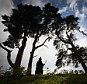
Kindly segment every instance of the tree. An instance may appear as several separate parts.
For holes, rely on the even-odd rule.
[[[11,59],[11,53],[12,51],[6,48],[0,43],[0,47],[1,47],[5,50],[7,51],[7,60],[11,67],[12,67],[13,69],[14,65],[11,60],[10,57]]]
[[[27,11],[29,10],[33,10],[31,9],[34,7],[25,5],[19,4],[17,9],[12,9],[12,15],[8,16],[7,15],[3,15],[2,18],[5,20],[1,22],[8,28],[3,30],[6,32],[8,31],[10,35],[9,35],[7,40],[4,42],[3,43],[4,45],[9,47],[12,48],[16,48],[14,47],[18,48],[18,52],[15,62],[14,67],[20,67],[21,62],[23,54],[23,52],[25,48],[27,40],[29,29],[30,28],[28,28],[30,23],[27,22],[30,22],[30,19],[27,18],[30,18],[30,15],[27,14],[31,14]],[[21,45],[20,47],[19,43],[21,39],[22,40]]]
[[[85,35],[87,35],[81,31],[80,32],[80,28],[78,26],[78,18],[73,16],[74,15],[70,15],[70,16],[65,17],[67,18],[61,18],[64,19],[60,22],[62,23],[57,26],[56,27],[56,32],[55,30],[56,38],[54,42],[55,47],[56,45],[56,49],[59,49],[59,52],[56,64],[59,68],[63,65],[64,65],[63,60],[64,59],[68,58],[67,63],[68,64],[71,62],[75,64],[76,68],[78,65],[78,63],[81,63],[82,66],[86,73],[87,73],[87,67],[85,63],[86,63],[85,60],[87,60],[87,57],[86,48],[80,47],[77,45],[75,45],[75,41],[77,40],[75,35],[75,31],[78,31]],[[65,45],[65,49],[64,47]],[[60,50],[59,48],[60,46]]]
[[[41,13],[39,13],[39,15],[35,17],[36,19],[34,23],[33,21],[34,25],[33,23],[34,26],[32,28],[32,33],[33,37],[31,37],[35,39],[34,40],[32,46],[32,51],[30,53],[30,57],[27,71],[29,76],[30,74],[31,76],[32,64],[32,63],[34,55],[35,50],[39,48],[44,45],[46,41],[50,39],[49,34],[52,30],[52,28],[50,27],[53,20],[58,16],[57,11],[58,13],[58,8],[54,8],[56,7],[50,5],[50,3],[49,3],[45,5],[45,8],[44,6]],[[39,40],[39,38],[43,35],[48,35],[48,36],[43,42],[43,43],[37,46],[36,45]],[[37,17],[40,16],[39,18]]]
[[[33,37],[33,32],[31,31],[35,31],[34,26],[35,28],[35,24],[37,24],[36,17],[37,15],[37,18],[39,18],[40,14],[41,10],[39,7],[29,5],[25,5],[19,4],[17,9],[12,9],[12,15],[8,16],[7,15],[3,15],[2,18],[5,20],[1,22],[8,28],[3,30],[6,31],[4,32],[8,31],[10,35],[9,35],[7,40],[4,42],[3,43],[4,45],[9,47],[13,48],[17,47],[19,49],[16,59],[14,67],[20,67],[21,62],[23,54],[23,52],[25,48],[27,40],[27,37]],[[19,43],[22,39],[21,45],[20,47]],[[39,20],[41,19],[39,19],[37,19]]]
[[[32,65],[32,63],[34,55],[35,50],[39,48],[44,45],[46,41],[50,39],[49,34],[51,31],[52,33],[52,28],[50,27],[53,21],[56,17],[58,17],[57,11],[58,13],[58,8],[56,8],[50,5],[50,3],[49,3],[45,5],[46,6],[41,9],[39,6],[25,5],[20,4],[16,9],[12,9],[12,14],[9,16],[5,15],[1,17],[5,20],[1,22],[8,28],[3,30],[6,31],[4,32],[8,31],[10,35],[9,35],[7,40],[4,43],[3,41],[4,46],[7,46],[13,48],[17,47],[19,49],[16,59],[14,66],[15,68],[20,67],[21,62],[23,54],[23,52],[25,48],[28,36],[29,37],[34,38],[34,41],[32,45],[32,49],[30,53],[30,57],[27,71],[29,75],[31,75]],[[36,43],[40,40],[39,39],[42,35],[46,35],[48,36],[43,42],[43,43],[37,46],[36,47]],[[19,42],[21,42],[21,46],[20,47]],[[21,41],[22,39],[22,43]]]

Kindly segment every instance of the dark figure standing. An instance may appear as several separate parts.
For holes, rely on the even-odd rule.
[[[42,63],[42,59],[41,56],[37,62],[36,67],[35,75],[38,75],[43,74],[43,66],[46,65]]]

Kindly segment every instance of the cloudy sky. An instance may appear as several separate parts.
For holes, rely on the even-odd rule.
[[[81,30],[85,31],[86,34],[87,32],[87,27],[86,29],[87,25],[87,0],[0,0],[0,43],[6,40],[6,39],[8,35],[8,33],[3,33],[3,29],[6,27],[1,23],[2,20],[1,15],[6,14],[10,15],[11,13],[11,9],[21,3],[26,4],[36,5],[41,7],[45,6],[43,5],[49,2],[54,6],[59,8],[59,10],[60,8],[59,13],[61,13],[63,17],[67,16],[72,14],[80,18],[79,20],[79,24],[81,28]],[[54,68],[55,68],[56,56],[55,57],[56,51],[52,43],[54,42],[52,41],[50,42],[45,43],[50,46],[47,46],[50,48],[43,47],[39,49],[35,52],[35,55],[38,55],[38,57],[34,58],[33,65],[33,72],[34,74],[35,66],[36,62],[41,55],[42,58],[44,63],[47,59],[47,62],[45,66],[45,69],[47,66],[50,70]],[[32,45],[31,47],[31,45],[33,41],[33,39],[28,39],[27,45],[25,50],[22,62],[22,66],[27,67],[28,62],[29,58],[29,53],[31,50]],[[6,59],[6,51],[4,51],[4,50],[0,48],[0,65],[2,65],[6,68],[9,67],[9,66]],[[79,38],[79,33],[78,36],[79,40],[80,41],[76,42],[80,44],[80,46],[87,46],[87,37],[81,36]],[[14,50],[13,50],[12,54],[12,58],[13,62],[14,62],[16,54],[17,54],[17,49],[16,49]],[[40,40],[41,43],[42,39],[45,39],[45,37],[42,37]]]

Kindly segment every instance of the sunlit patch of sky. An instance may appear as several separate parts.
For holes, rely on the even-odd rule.
[[[82,12],[82,9],[84,5],[83,2],[83,0],[79,0],[77,6],[80,12]]]
[[[82,21],[83,27],[87,29],[87,15],[84,19],[83,23]]]
[[[76,13],[70,9],[67,9],[69,10],[65,10],[67,11],[62,13],[62,17],[65,17],[70,15],[74,15]]]

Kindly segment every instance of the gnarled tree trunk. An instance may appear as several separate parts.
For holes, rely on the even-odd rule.
[[[25,35],[22,41],[22,45],[19,49],[15,62],[15,67],[17,67],[15,68],[20,67],[23,55],[24,50],[26,46],[27,39]]]
[[[35,39],[33,43],[32,50],[30,53],[30,57],[27,70],[27,74],[30,75],[31,75],[32,67],[33,58],[35,50],[36,47],[35,47],[38,37],[38,32],[37,35],[36,34]]]
[[[5,50],[7,51],[7,60],[10,66],[13,68],[14,66],[13,62],[11,60],[11,51],[6,48],[2,45],[0,43],[0,47],[1,47]]]
[[[50,37],[46,38],[43,43],[37,46],[36,45],[37,42],[39,37],[38,36],[38,31],[37,33],[34,40],[32,48],[32,51],[30,53],[30,57],[27,70],[27,74],[30,75],[31,75],[32,68],[32,64],[34,55],[35,50],[43,46],[48,39],[52,39]],[[46,44],[45,46],[47,47]]]
[[[80,55],[78,58],[80,63],[81,63],[82,66],[86,74],[87,74],[87,65],[86,67],[85,63],[81,57]]]
[[[27,40],[26,36],[25,35],[22,41],[22,45],[19,49],[16,59],[15,63],[13,64],[11,60],[11,51],[6,48],[0,44],[0,45],[3,49],[7,51],[7,60],[10,66],[15,69],[20,67],[22,59],[24,49],[25,49],[26,44]]]

